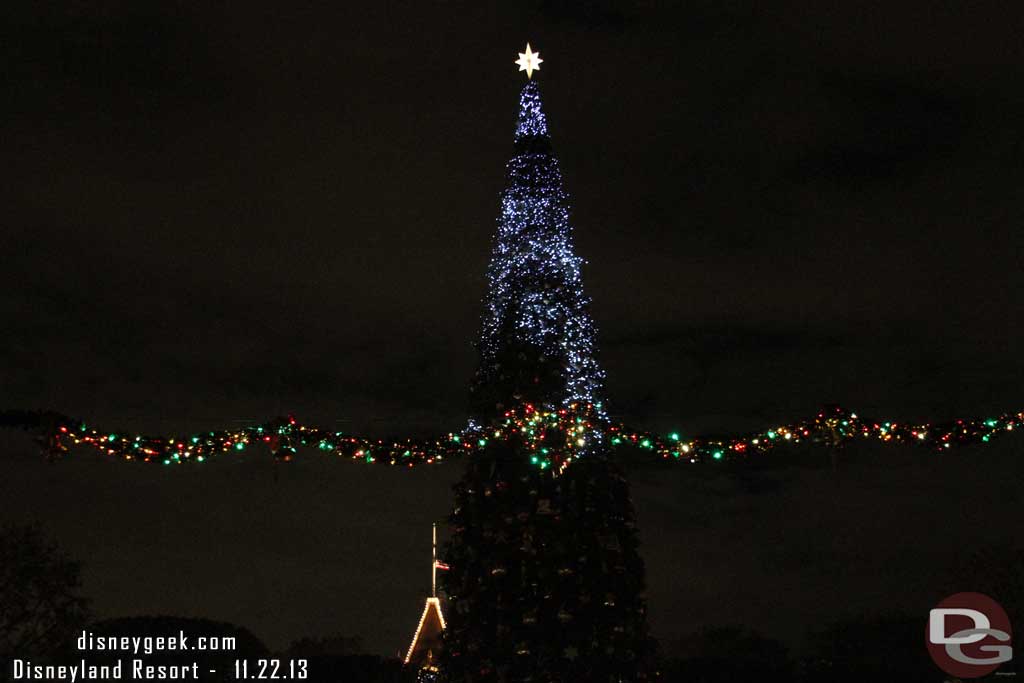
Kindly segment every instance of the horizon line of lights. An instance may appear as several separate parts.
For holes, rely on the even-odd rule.
[[[992,439],[1024,428],[1024,411],[991,418],[922,423],[870,420],[836,406],[828,406],[809,419],[735,436],[686,438],[674,431],[663,436],[617,424],[604,424],[600,409],[588,404],[559,409],[539,409],[529,404],[507,412],[488,428],[471,427],[430,439],[386,439],[362,437],[300,424],[294,417],[276,419],[263,424],[229,430],[206,431],[183,437],[143,435],[91,428],[79,420],[54,413],[7,412],[0,425],[37,431],[46,456],[57,459],[67,454],[72,446],[86,446],[106,456],[128,461],[174,465],[205,462],[216,456],[244,457],[256,446],[265,445],[277,461],[290,462],[301,448],[312,448],[324,454],[358,461],[408,467],[440,463],[451,457],[482,452],[495,443],[511,443],[538,469],[561,473],[574,459],[591,454],[598,438],[612,451],[626,446],[650,454],[653,459],[691,463],[733,461],[792,445],[814,443],[836,448],[855,440],[874,440],[884,444],[906,444],[942,452],[957,446],[989,443]]]

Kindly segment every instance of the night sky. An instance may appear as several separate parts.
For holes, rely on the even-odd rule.
[[[272,3],[8,2],[0,10],[3,170],[0,289],[0,407],[49,408],[130,432],[212,429],[293,413],[308,422],[364,434],[428,433],[459,428],[464,417],[486,268],[523,77],[513,63],[528,39],[545,60],[537,77],[573,210],[572,222],[597,325],[612,414],[638,427],[698,433],[759,427],[810,415],[825,401],[884,417],[939,419],[1021,409],[1024,260],[1024,40],[1024,10],[1009,3],[905,3],[579,2],[365,4],[319,7]],[[305,458],[282,469],[261,457],[174,471],[103,462],[91,455],[47,466],[23,437],[3,435],[0,495],[4,519],[37,519],[86,565],[86,591],[102,616],[166,612],[239,622],[276,647],[304,635],[363,635],[368,650],[390,655],[407,644],[429,583],[429,524],[445,515],[460,464],[409,473]],[[869,452],[847,469],[801,465],[748,473],[631,473],[650,579],[651,625],[666,645],[707,624],[742,623],[796,643],[804,630],[839,614],[926,609],[944,596],[940,569],[930,583],[921,571],[1007,539],[1005,516],[1020,507],[1018,442],[947,457]]]

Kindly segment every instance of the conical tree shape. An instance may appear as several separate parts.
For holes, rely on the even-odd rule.
[[[595,358],[596,336],[580,274],[582,262],[573,249],[567,198],[556,158],[553,154],[537,83],[531,81],[522,89],[515,139],[515,155],[507,164],[507,186],[501,198],[501,210],[488,273],[488,286],[481,332],[478,343],[479,367],[471,387],[473,417],[485,424],[509,406],[524,402],[553,409],[592,402],[602,415],[603,374]]]
[[[465,476],[455,488],[455,506],[450,519],[453,533],[444,558],[451,568],[441,579],[448,604],[441,669],[451,683],[605,683],[646,680],[653,648],[647,634],[643,568],[627,483],[609,459],[599,438],[592,450],[563,469],[533,464],[515,430],[511,441],[499,437],[468,462]],[[482,427],[501,430],[493,418],[525,402],[542,409],[568,408],[575,403],[594,403],[599,420],[603,375],[595,359],[595,332],[580,279],[581,259],[573,252],[565,191],[551,147],[537,87],[532,81],[522,91],[515,141],[517,153],[510,162],[490,268],[486,310],[479,344],[480,368],[473,384],[473,410]],[[569,454],[556,452],[567,440],[552,433],[547,462],[565,462]]]

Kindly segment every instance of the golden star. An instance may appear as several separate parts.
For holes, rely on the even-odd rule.
[[[531,51],[530,43],[527,43],[525,53],[519,53],[519,58],[515,63],[520,67],[518,71],[527,71],[528,78],[532,79],[532,74],[534,70],[540,71],[540,65],[543,61],[540,57],[539,52],[535,53]]]

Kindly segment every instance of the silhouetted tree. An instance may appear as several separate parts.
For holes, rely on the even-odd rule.
[[[889,615],[839,622],[812,636],[815,654],[805,665],[802,679],[810,683],[836,683],[872,681],[897,681],[901,683],[930,682],[941,680],[941,674],[930,659],[924,643],[925,616]]]
[[[34,525],[6,525],[0,531],[0,655],[16,655],[20,657],[37,657],[50,655],[63,649],[76,633],[80,631],[90,619],[88,601],[80,595],[81,583],[81,565],[61,551],[55,542]]]

